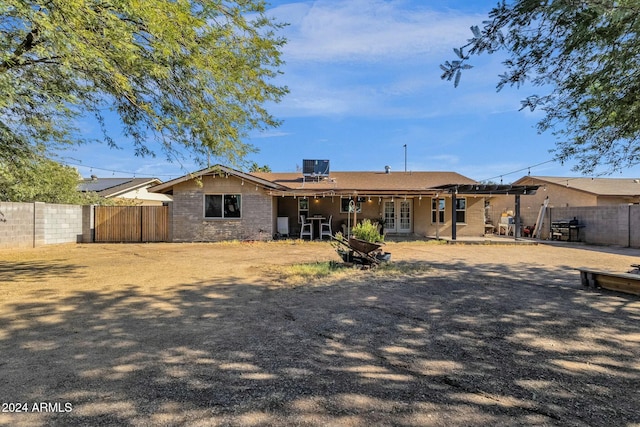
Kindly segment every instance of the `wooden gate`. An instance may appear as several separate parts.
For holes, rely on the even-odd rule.
[[[95,242],[162,242],[168,240],[168,206],[95,206]]]

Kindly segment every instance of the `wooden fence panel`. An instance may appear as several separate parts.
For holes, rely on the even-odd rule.
[[[166,241],[168,237],[168,207],[164,206],[97,206],[95,212],[95,242],[151,242]]]
[[[168,240],[168,206],[143,206],[142,208],[142,232],[141,237],[143,242],[162,242]]]

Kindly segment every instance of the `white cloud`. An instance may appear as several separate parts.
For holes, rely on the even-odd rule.
[[[463,44],[470,35],[469,25],[480,23],[486,16],[479,14],[464,14],[454,11],[437,11],[429,9],[429,4],[411,8],[406,1],[358,0],[316,0],[279,6],[270,11],[277,20],[290,23],[283,34],[289,40],[284,53],[286,62],[282,83],[289,87],[291,93],[269,110],[279,117],[339,116],[366,117],[429,118],[481,110],[487,112],[512,111],[520,107],[519,98],[494,95],[500,57],[478,58],[477,68],[466,71],[461,88],[454,89],[452,83],[441,81],[439,64],[453,56],[452,48]]]
[[[277,138],[291,135],[291,133],[278,130],[274,130],[270,129],[268,130],[257,132],[253,132],[251,135],[251,139],[256,139]]]
[[[289,4],[272,9],[270,13],[279,20],[291,24],[284,30],[288,41],[284,49],[284,56],[286,61],[311,61],[315,62],[358,61],[375,62],[393,59],[412,60],[417,57],[447,52],[465,42],[470,37],[469,27],[482,21],[483,15],[465,15],[453,12],[437,12],[424,6],[409,8],[405,2],[374,0],[317,0],[312,2]]]

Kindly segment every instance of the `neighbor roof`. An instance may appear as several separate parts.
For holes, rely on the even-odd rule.
[[[536,185],[553,184],[560,185],[596,195],[605,196],[640,196],[640,179],[624,178],[586,178],[576,177],[577,178],[566,177],[526,176],[513,183],[515,184],[526,185],[534,184]]]
[[[121,194],[151,185],[156,185],[162,182],[157,178],[89,178],[83,180],[78,186],[78,190],[84,192],[95,192],[104,197],[114,197]]]

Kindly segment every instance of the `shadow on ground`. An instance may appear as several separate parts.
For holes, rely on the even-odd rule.
[[[39,283],[43,280],[52,275],[56,275],[66,277],[79,277],[83,268],[81,266],[71,265],[62,260],[55,260],[50,262],[40,261],[11,261],[11,262],[0,260],[0,283],[5,282],[9,282],[19,280],[23,283]]]
[[[278,289],[270,283],[245,283],[238,277],[215,283],[200,282],[179,284],[161,296],[152,296],[134,284],[109,292],[80,292],[55,302],[12,305],[0,319],[0,402],[46,402],[61,403],[54,413],[0,413],[0,422],[12,425],[232,425],[390,425],[401,426],[538,425],[603,426],[640,424],[638,385],[640,378],[640,310],[636,296],[583,291],[566,269],[507,268],[497,264],[469,266],[463,262],[434,264],[427,273],[409,277],[381,279],[363,274],[358,281]],[[71,403],[72,411],[64,412],[64,403]]]

